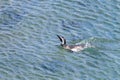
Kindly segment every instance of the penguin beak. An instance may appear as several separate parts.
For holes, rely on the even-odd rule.
[[[57,36],[62,43],[62,40],[61,36],[57,35]]]

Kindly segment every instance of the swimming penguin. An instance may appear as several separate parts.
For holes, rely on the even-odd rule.
[[[88,47],[87,44],[83,44],[75,45],[68,45],[66,44],[66,40],[63,36],[57,35],[57,36],[61,42],[61,46],[65,49],[75,52],[78,52],[83,50]]]

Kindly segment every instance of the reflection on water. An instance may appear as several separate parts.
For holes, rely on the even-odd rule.
[[[0,79],[5,80],[119,80],[120,68],[119,69],[120,63],[119,64],[120,51],[120,27],[119,29],[120,21],[120,13],[119,15],[120,9],[120,5],[118,0],[114,1],[96,0],[77,0],[73,1],[69,0],[57,1],[32,0],[25,0],[27,1],[19,0],[21,1],[15,0],[5,0],[0,2]],[[59,46],[60,43],[56,35],[63,35],[67,39],[68,44],[85,43],[90,43],[96,47],[92,48],[88,48],[78,53],[70,52],[64,49]]]

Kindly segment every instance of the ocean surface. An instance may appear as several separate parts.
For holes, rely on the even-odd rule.
[[[0,80],[120,80],[120,0],[0,0]],[[83,51],[77,52],[72,52],[64,49],[60,46],[60,42],[56,35],[61,35],[65,37],[67,41],[67,44],[78,44],[85,43],[83,44],[90,43],[93,47],[84,49]]]

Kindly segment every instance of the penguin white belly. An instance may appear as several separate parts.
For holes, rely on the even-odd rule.
[[[79,46],[80,47],[72,48],[71,51],[76,52],[78,52],[84,50],[84,48]]]

